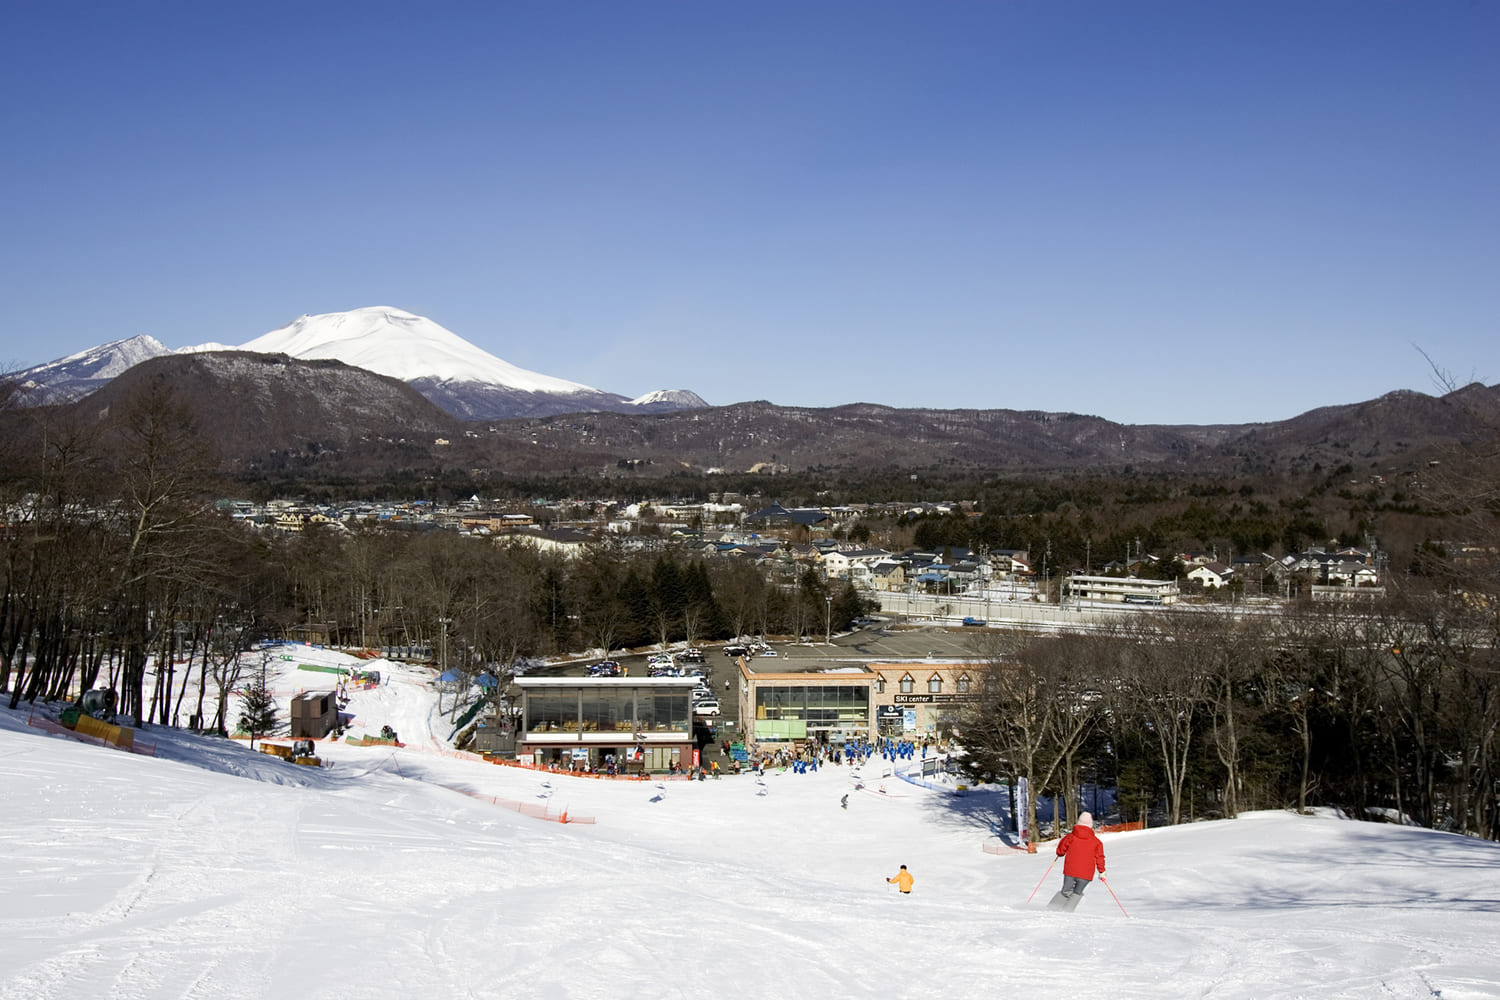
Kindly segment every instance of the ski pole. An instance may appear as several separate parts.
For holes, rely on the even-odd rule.
[[[1057,857],[1054,857],[1042,879],[1038,883],[1032,894],[1028,898],[1028,903],[1032,901],[1044,882],[1046,881],[1057,861]]]
[[[1100,881],[1104,883],[1112,896],[1124,915],[1128,918],[1128,914],[1106,879],[1102,873],[1100,875]]]

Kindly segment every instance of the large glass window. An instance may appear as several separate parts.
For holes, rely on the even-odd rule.
[[[630,733],[634,727],[633,712],[634,692],[630,690],[591,690],[585,689],[582,700],[582,720],[584,732]]]
[[[756,719],[768,721],[800,720],[815,728],[830,728],[841,725],[866,725],[868,718],[870,689],[868,685],[802,685],[796,686],[756,687]]]
[[[534,732],[578,731],[577,694],[572,692],[556,693],[534,692],[526,696],[526,730]]]
[[[640,724],[642,732],[659,732],[686,733],[691,731],[691,712],[688,693],[684,692],[673,694],[642,694],[639,700]]]

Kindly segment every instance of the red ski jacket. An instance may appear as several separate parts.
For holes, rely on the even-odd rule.
[[[1105,872],[1105,857],[1101,841],[1090,827],[1076,824],[1071,833],[1063,837],[1057,845],[1056,854],[1065,858],[1064,875],[1091,881],[1096,868],[1101,875]]]

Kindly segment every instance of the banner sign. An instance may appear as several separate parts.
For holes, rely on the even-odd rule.
[[[899,694],[894,696],[893,700],[895,704],[943,704],[972,702],[978,699],[972,695],[940,694]]]

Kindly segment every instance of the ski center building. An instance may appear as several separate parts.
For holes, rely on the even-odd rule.
[[[738,707],[744,737],[758,744],[841,743],[851,739],[871,738],[874,674],[864,666],[813,664],[804,669],[789,670],[779,663],[777,673],[757,672],[743,656],[736,661],[740,675]]]
[[[513,682],[521,694],[519,725],[515,743],[518,761],[567,767],[578,761],[599,769],[611,758],[624,770],[667,771],[674,762],[685,769],[694,763],[695,739],[691,695],[697,677],[618,678],[606,677],[520,677]]]
[[[922,661],[872,664],[870,668],[875,674],[876,727],[879,735],[903,739],[920,739],[930,736],[943,736],[957,729],[958,715],[965,705],[976,700],[982,686],[984,666],[973,663]]]
[[[811,664],[803,670],[788,670],[784,660],[774,672],[759,672],[743,658],[737,661],[740,677],[738,705],[745,738],[759,745],[822,743],[835,744],[883,736],[914,739],[939,735],[955,727],[958,711],[980,691],[981,668],[977,664],[922,661],[857,665]]]

